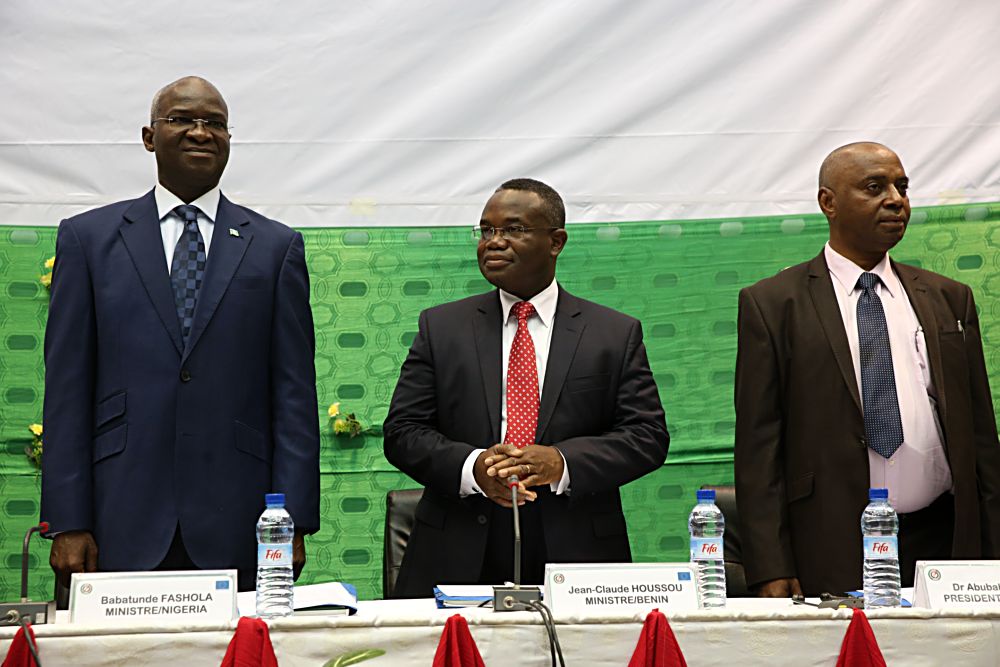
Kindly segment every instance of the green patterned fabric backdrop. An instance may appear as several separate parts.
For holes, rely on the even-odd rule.
[[[560,259],[558,279],[570,291],[640,318],[672,438],[667,466],[623,489],[634,557],[643,561],[686,559],[686,517],[700,484],[732,482],[733,390],[738,289],[816,255],[826,239],[826,222],[818,215],[734,220],[640,221],[618,224],[571,225],[569,244]],[[477,269],[469,228],[311,228],[303,229],[312,279],[312,302],[317,333],[318,417],[322,423],[322,531],[308,541],[309,559],[303,582],[338,580],[356,584],[361,598],[381,598],[381,551],[386,491],[416,486],[384,460],[379,437],[334,438],[326,421],[327,406],[336,400],[368,425],[382,422],[402,361],[414,334],[420,309],[489,289]],[[44,371],[42,349],[48,294],[39,281],[45,260],[54,253],[55,228],[0,227],[0,441],[0,600],[14,599],[19,585],[20,545],[25,530],[37,520],[40,478],[23,453],[31,439],[27,425],[41,420]],[[1000,203],[914,210],[910,231],[892,255],[898,260],[942,273],[972,285],[980,308],[987,360],[995,388],[1000,370],[1000,218]],[[36,539],[31,550],[31,596],[46,599],[53,589],[45,542]]]

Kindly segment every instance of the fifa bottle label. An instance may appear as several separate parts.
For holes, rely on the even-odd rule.
[[[863,538],[864,548],[864,558],[878,560],[887,560],[898,559],[897,536],[866,536]]]
[[[292,566],[292,544],[288,543],[280,544],[268,544],[260,543],[258,546],[258,566]]]
[[[723,560],[723,538],[700,538],[692,537],[690,541],[690,561],[709,560]]]

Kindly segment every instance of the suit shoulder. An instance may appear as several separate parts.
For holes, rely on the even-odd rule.
[[[944,291],[949,291],[964,292],[972,289],[966,284],[943,275],[911,265],[900,263],[893,261],[894,268],[899,276],[904,279],[911,278],[915,278],[920,280],[927,284]]]
[[[253,226],[255,232],[260,232],[277,239],[285,239],[287,242],[292,237],[299,233],[288,225],[277,220],[269,218],[245,206],[233,203],[232,205],[246,216],[250,221]]]
[[[421,315],[431,319],[443,318],[451,319],[498,303],[499,299],[497,292],[493,291],[468,297],[454,301],[432,306],[423,310]]]
[[[78,213],[63,220],[59,225],[60,232],[64,229],[72,229],[75,237],[84,245],[88,246],[93,243],[102,243],[118,234],[127,211],[133,206],[142,201],[143,197],[139,197],[135,199],[126,199]]]
[[[78,213],[63,220],[62,224],[72,226],[75,232],[88,231],[105,227],[116,230],[122,221],[125,211],[142,198],[123,200]]]
[[[752,294],[758,298],[765,298],[772,295],[784,295],[795,286],[803,284],[810,274],[810,266],[813,260],[784,268],[776,274],[760,280],[752,285],[745,287],[740,291]]]
[[[567,292],[563,292],[564,296],[574,300],[576,306],[580,312],[591,318],[598,319],[605,323],[630,328],[640,322],[637,318],[598,303],[572,295]]]

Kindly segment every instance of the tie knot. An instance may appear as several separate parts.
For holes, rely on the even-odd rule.
[[[858,277],[857,286],[863,289],[873,289],[880,281],[879,277],[876,274],[868,272],[864,272]]]
[[[187,204],[183,204],[174,208],[173,211],[180,219],[184,221],[186,225],[197,221],[197,217],[200,210],[198,207]]]
[[[512,309],[519,322],[526,321],[531,315],[535,313],[535,307],[530,302],[522,301],[513,305]]]

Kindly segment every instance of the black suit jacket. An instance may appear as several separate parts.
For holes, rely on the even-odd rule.
[[[558,446],[566,460],[571,480],[570,495],[555,496],[545,487],[537,487],[549,562],[599,561],[620,562],[631,559],[619,487],[659,467],[665,461],[669,440],[661,404],[648,362],[638,320],[576,297],[560,288],[540,405],[536,443]],[[459,497],[462,466],[472,450],[499,443],[502,359],[502,314],[498,291],[427,309],[420,316],[418,333],[404,363],[384,427],[386,458],[426,487],[396,586],[398,597],[429,597],[436,583],[476,582],[482,568],[493,502],[479,495]]]
[[[743,522],[743,553],[748,585],[797,575],[806,595],[859,589],[862,577],[862,539],[859,519],[867,502],[870,479],[861,401],[846,332],[823,254],[742,290],[739,299],[739,338],[735,393],[736,415],[735,468],[738,506]],[[1000,450],[974,300],[969,287],[934,273],[892,262],[925,334],[932,379],[938,394],[937,409],[955,489],[955,534],[941,536],[951,540],[955,558],[996,557],[1000,539]]]

